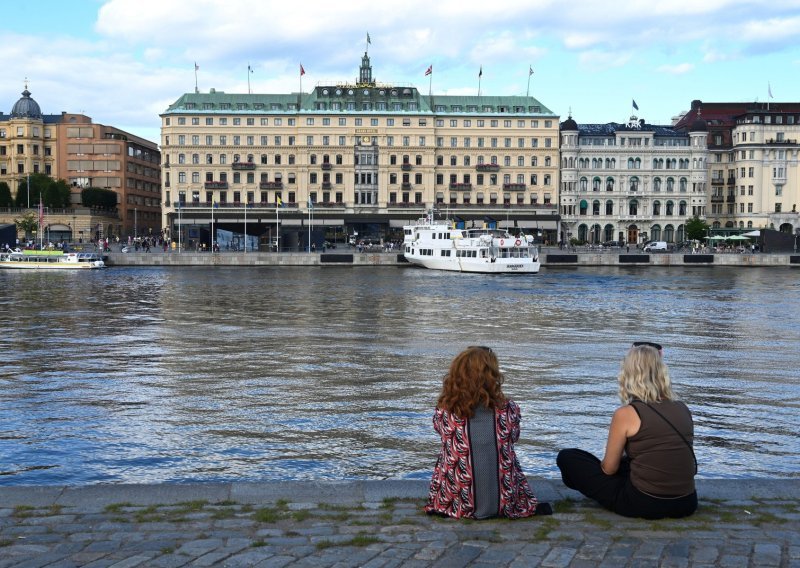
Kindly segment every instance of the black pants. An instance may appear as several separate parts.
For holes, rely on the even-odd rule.
[[[602,471],[600,460],[591,453],[578,449],[565,449],[558,452],[557,463],[565,485],[596,501],[605,508],[625,517],[639,517],[648,519],[677,518],[691,515],[697,508],[697,492],[678,498],[656,498],[637,490],[630,481],[630,469],[627,460],[623,460],[617,473],[613,475],[607,475]]]

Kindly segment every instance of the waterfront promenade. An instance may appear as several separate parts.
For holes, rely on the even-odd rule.
[[[352,248],[329,249],[326,253],[288,252],[275,253],[259,252],[210,252],[174,251],[164,252],[157,248],[148,253],[143,252],[127,253],[116,252],[104,253],[108,266],[354,266],[394,266],[411,267],[400,252],[359,252]],[[556,248],[543,248],[540,257],[542,267],[620,266],[657,267],[686,266],[795,267],[800,267],[800,255],[787,253],[750,254],[726,253],[713,254],[655,253],[628,252],[623,250],[588,251],[582,248],[576,251],[560,250]]]
[[[545,567],[634,566],[697,567],[800,566],[800,480],[698,480],[700,508],[694,516],[681,520],[648,521],[622,518],[607,512],[554,480],[530,479],[539,500],[553,503],[554,515],[518,520],[459,521],[427,516],[422,512],[428,481],[283,482],[146,485],[100,485],[80,487],[0,487],[0,568],[87,566],[116,568],[197,566],[328,567],[460,567]]]

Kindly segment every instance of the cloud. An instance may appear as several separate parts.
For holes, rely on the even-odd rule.
[[[632,54],[623,52],[610,52],[595,50],[583,52],[579,54],[579,63],[585,67],[590,67],[593,71],[597,71],[610,68],[621,67],[631,61]]]
[[[675,75],[686,74],[694,69],[694,65],[690,63],[679,63],[681,64],[669,65],[663,65],[658,68],[658,71],[661,72]]]

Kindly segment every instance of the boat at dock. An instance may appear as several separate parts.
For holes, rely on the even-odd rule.
[[[521,233],[513,236],[508,230],[488,228],[456,228],[454,224],[448,219],[435,220],[433,211],[409,225],[404,226],[404,256],[409,263],[436,270],[495,274],[508,273],[538,273],[540,268],[539,250],[532,236]]]
[[[59,250],[8,250],[0,254],[0,269],[23,269],[34,270],[38,269],[49,270],[100,269],[106,266],[100,254],[87,252],[66,252]]]

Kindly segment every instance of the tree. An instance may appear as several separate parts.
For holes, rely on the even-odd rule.
[[[65,208],[70,206],[70,192],[68,184],[63,180],[55,180],[45,174],[35,173],[20,179],[17,189],[16,198],[14,201],[15,206],[20,207],[38,207],[40,198],[44,207],[53,208]]]
[[[686,238],[689,240],[703,240],[708,234],[710,227],[706,222],[696,216],[686,222],[685,227]]]
[[[38,214],[34,212],[30,211],[23,215],[21,219],[13,219],[17,227],[18,231],[23,231],[27,237],[28,236],[38,230]]]
[[[115,209],[117,206],[117,195],[114,191],[100,188],[89,187],[82,190],[81,195],[82,204],[86,207],[94,208]]]
[[[5,182],[0,182],[0,207],[9,207],[13,206],[13,200],[11,195],[11,191],[9,185]]]

